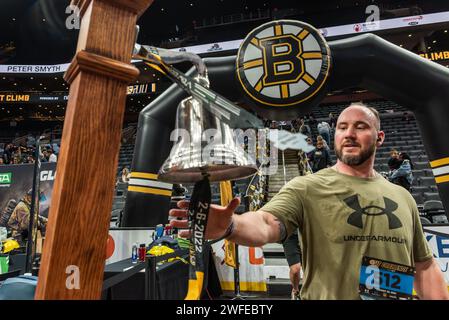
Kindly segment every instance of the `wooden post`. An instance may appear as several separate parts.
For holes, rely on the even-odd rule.
[[[62,138],[59,158],[41,264],[35,298],[40,299],[99,299],[101,295],[108,233],[117,166],[123,117],[125,108],[127,84],[137,77],[140,72],[130,63],[135,37],[135,27],[137,19],[151,4],[154,0],[79,0],[71,2],[80,8],[82,17],[77,52],[65,76],[65,80],[71,85]]]

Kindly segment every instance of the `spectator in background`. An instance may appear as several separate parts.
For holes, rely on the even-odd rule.
[[[336,126],[337,121],[337,117],[331,112],[329,115],[329,123],[332,130],[334,130]]]
[[[403,113],[402,121],[403,119],[403,121],[407,121],[407,123],[410,123],[410,121],[412,118],[412,114],[409,112],[407,111]]]
[[[35,137],[32,135],[28,135],[27,138],[27,147],[31,147],[35,146],[36,142]]]
[[[297,228],[282,244],[284,249],[284,253],[289,266],[289,276],[291,283],[292,287],[291,298],[293,300],[299,300],[300,288],[299,290],[301,267],[302,255],[299,241],[298,232]]]
[[[396,149],[392,149],[390,152],[390,158],[388,161],[388,165],[390,172],[394,170],[397,170],[401,164],[401,162],[399,158],[399,153]]]
[[[57,143],[53,143],[52,145],[52,149],[53,149],[55,155],[57,156],[59,155],[59,151],[60,149]]]
[[[48,162],[52,163],[56,163],[57,161],[57,156],[56,156],[51,148],[47,149],[48,158]]]
[[[316,145],[316,148],[312,155],[311,159],[312,169],[314,173],[319,171],[320,170],[331,166],[332,165],[329,152],[325,149],[322,141],[318,141]]]
[[[392,171],[390,175],[390,181],[403,187],[410,192],[410,188],[413,181],[413,173],[412,175],[413,165],[411,159],[406,153],[400,153],[399,156],[400,165],[398,169]]]
[[[2,158],[0,158],[0,165],[4,165],[4,159]]]
[[[306,152],[307,161],[308,159],[309,163],[311,163],[312,155],[313,154],[315,150],[313,150],[307,153]],[[308,145],[314,147],[312,139],[309,136],[306,140]]]
[[[12,157],[13,149],[12,151],[13,145],[11,144],[7,144],[5,148],[3,157],[5,164],[10,164],[12,161]]]
[[[319,123],[318,124],[317,126],[318,134],[322,136],[323,138],[327,143],[327,145],[330,145],[330,134],[331,129],[328,123],[324,121],[323,121]]]
[[[312,135],[311,129],[309,125],[307,125],[303,119],[300,119],[299,122],[299,131],[300,133],[305,135],[309,137],[313,136]]]
[[[122,170],[121,177],[121,182],[126,183],[128,183],[130,179],[130,172],[128,168],[126,167],[125,166]]]
[[[313,114],[311,113],[310,115],[309,113],[308,122],[305,122],[311,127],[315,127],[318,123],[318,122],[315,118]]]
[[[317,138],[317,142],[322,142],[325,149],[329,152],[330,152],[330,148],[327,143],[320,134],[319,136],[318,134]]]

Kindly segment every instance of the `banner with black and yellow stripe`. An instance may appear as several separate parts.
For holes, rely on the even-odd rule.
[[[434,177],[435,175],[435,180],[437,184],[441,184],[444,183],[449,182],[449,157],[445,157],[445,158],[438,159],[430,162],[430,163]]]
[[[172,193],[172,184],[167,183],[163,182],[157,180],[157,174],[148,173],[140,172],[132,172],[129,182],[128,191],[138,192],[143,193],[152,194],[171,197]]]

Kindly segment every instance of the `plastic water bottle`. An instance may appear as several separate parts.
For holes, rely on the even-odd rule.
[[[138,248],[137,243],[134,243],[132,247],[132,255],[131,260],[132,258],[132,263],[137,263],[138,257]]]

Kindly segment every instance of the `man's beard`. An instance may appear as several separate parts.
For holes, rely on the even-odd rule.
[[[335,152],[338,159],[344,163],[350,166],[357,166],[362,164],[367,160],[375,153],[376,149],[376,144],[374,140],[372,144],[373,145],[370,145],[368,149],[364,150],[361,151],[359,155],[343,155],[343,147],[339,148],[335,147]]]

